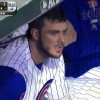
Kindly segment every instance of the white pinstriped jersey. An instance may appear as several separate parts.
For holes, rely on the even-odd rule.
[[[41,70],[40,70],[37,68],[32,60],[28,44],[27,40],[21,39],[19,39],[14,42],[9,44],[8,46],[4,46],[4,48],[1,48],[0,51],[0,65],[8,66],[13,68],[20,72],[24,77],[26,82],[26,91],[23,100],[37,100],[42,97],[48,87],[47,93],[46,91],[45,97],[49,98],[52,100],[58,99],[61,98],[67,94],[69,95],[69,98],[65,100],[100,100],[100,68],[99,66],[94,68],[87,72],[83,75],[75,79],[73,78],[66,78],[66,82],[64,84],[64,66],[63,61],[61,56],[59,59],[53,59],[51,58],[46,61],[43,65]],[[52,82],[52,86],[50,83]],[[68,93],[67,91],[68,88]],[[49,86],[50,85],[50,88]],[[66,88],[63,88],[64,87]]]
[[[0,65],[11,67],[15,69],[23,75],[25,79],[26,85],[26,91],[23,100],[41,100],[40,97],[41,99],[44,95],[47,98],[51,99],[49,100],[54,100],[62,98],[66,95],[68,91],[67,92],[67,87],[64,76],[65,71],[64,70],[64,63],[62,55],[60,58],[56,59],[50,58],[44,62],[41,68],[41,70],[37,68],[33,61],[31,57],[31,52],[30,54],[29,46],[28,42],[26,38],[19,38],[12,42],[7,45],[6,45],[2,48],[0,48]]]
[[[69,91],[68,93],[70,94],[70,99],[73,100],[100,100],[100,66],[96,67],[91,69],[87,72],[81,76],[75,79],[74,78],[70,78],[68,79],[67,77],[68,82],[67,80]]]

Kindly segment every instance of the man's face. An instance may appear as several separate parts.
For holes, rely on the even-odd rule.
[[[46,56],[56,58],[60,57],[60,56],[62,53],[65,43],[66,36],[68,25],[67,26],[67,21],[65,22],[57,22],[53,23],[50,21],[45,20],[45,25],[43,27],[39,36],[39,42],[38,43],[40,44],[38,44],[40,48],[40,49]]]

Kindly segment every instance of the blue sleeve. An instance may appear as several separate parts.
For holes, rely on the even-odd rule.
[[[66,75],[69,76],[77,77],[81,75],[86,72],[92,68],[97,66],[100,65],[99,63],[100,55],[99,56],[100,50],[100,0],[94,0],[94,2],[91,0],[65,0],[65,2],[64,4],[68,18],[72,23],[74,27],[77,32],[77,41],[64,48],[63,54],[65,59],[68,60],[64,63],[66,63]],[[97,57],[94,57],[98,55],[98,59]],[[76,74],[77,72],[77,76]]]
[[[20,96],[26,91],[26,86],[25,81],[23,76],[15,70],[7,66],[0,66],[0,100],[20,100]]]

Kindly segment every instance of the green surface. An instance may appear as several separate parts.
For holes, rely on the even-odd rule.
[[[4,19],[0,21],[0,40],[11,34],[13,32],[18,28],[25,24],[26,23],[27,23],[32,20],[36,18],[37,17],[42,14],[41,11],[40,6],[40,2],[43,0],[32,0],[32,1],[28,3],[28,4],[24,6],[20,9],[18,10],[16,15],[7,17]],[[64,0],[59,0],[59,3],[58,3],[51,7],[51,8],[63,1]],[[48,1],[50,0],[46,0]]]
[[[28,22],[32,19],[39,15],[41,13],[40,8],[41,7],[35,4],[39,4],[40,2],[40,0],[35,0],[33,1],[32,1],[23,7],[18,11],[16,15],[12,16],[10,16],[6,18],[5,19],[0,21],[0,39],[3,38],[8,35],[16,29],[22,25]]]

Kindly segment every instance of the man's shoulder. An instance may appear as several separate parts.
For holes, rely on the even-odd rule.
[[[18,38],[14,38],[9,40],[10,40],[0,44],[0,55],[1,53],[9,52],[12,51],[12,52],[19,48],[21,49],[22,48],[24,47],[25,43],[27,44],[26,40],[27,41],[27,39],[25,37],[18,37]],[[20,48],[20,47],[22,47]]]
[[[17,60],[18,61],[22,62],[26,55],[26,48],[28,47],[28,43],[26,39],[27,38],[18,38],[8,43],[2,44],[0,47],[0,64],[4,62],[6,63],[10,62],[9,63],[11,62],[12,63],[16,62],[17,64]]]
[[[1,46],[0,51],[0,65],[6,66],[13,67],[16,69],[20,68],[18,67],[20,66],[24,66],[25,68],[26,61],[25,63],[26,53],[26,48],[28,47],[28,43],[25,39],[21,38],[17,38],[19,39],[15,39],[15,40],[11,42]]]

